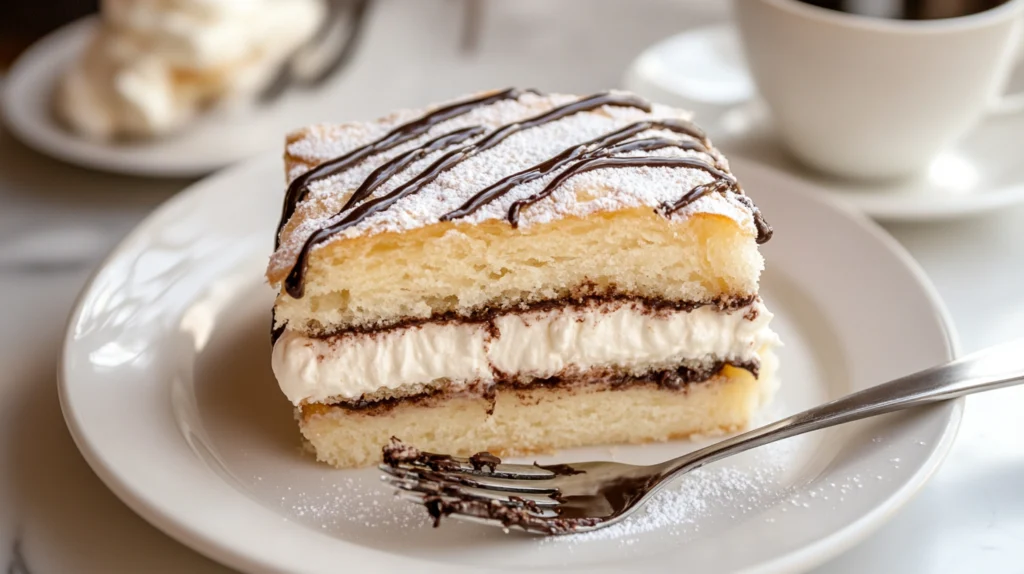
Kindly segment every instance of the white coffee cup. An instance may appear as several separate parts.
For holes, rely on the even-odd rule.
[[[840,176],[861,179],[882,179],[906,176],[926,167],[931,159],[987,113],[1006,113],[1024,108],[1021,98],[1001,96],[1015,60],[1022,31],[1024,0],[1010,0],[994,8],[970,15],[936,20],[904,20],[870,17],[825,9],[794,0],[735,0],[736,13],[750,69],[760,92],[770,109],[779,134],[794,155],[813,168]]]

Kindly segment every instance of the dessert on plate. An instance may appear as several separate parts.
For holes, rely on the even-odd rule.
[[[327,13],[324,0],[102,0],[100,22],[84,53],[66,70],[57,87],[55,102],[57,115],[76,132],[95,139],[152,137],[172,132],[192,120],[197,114],[213,107],[238,105],[250,101],[271,82],[288,56],[315,35]]]
[[[465,455],[484,450],[501,455],[524,454],[580,445],[656,441],[739,430],[775,391],[772,316],[757,294],[763,260],[757,247],[773,233],[716,150],[682,110],[654,104],[622,91],[579,96],[511,89],[480,94],[421,110],[403,110],[377,121],[313,126],[288,135],[285,158],[288,186],[267,279],[277,290],[272,366],[282,391],[295,406],[300,431],[320,460],[342,468],[379,463],[381,448],[393,436],[428,451]]]

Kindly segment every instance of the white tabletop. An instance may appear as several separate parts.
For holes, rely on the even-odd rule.
[[[79,455],[63,423],[56,395],[55,369],[65,318],[79,289],[105,252],[150,210],[189,182],[120,177],[73,168],[29,151],[0,130],[0,299],[4,309],[0,325],[0,563],[8,574],[95,572],[214,572],[227,570],[178,544],[136,516],[100,483]],[[526,0],[488,4],[478,51],[466,54],[458,49],[458,5],[448,0],[384,0],[375,7],[367,35],[355,63],[338,85],[337,119],[372,116],[397,106],[412,105],[489,87],[530,85],[549,90],[588,92],[619,84],[623,69],[646,45],[682,29],[727,17],[720,0],[655,0],[642,2],[603,0]],[[918,496],[879,531],[818,571],[824,573],[885,572],[917,573],[1024,572],[1024,416],[1024,387],[971,397],[957,442],[944,466]],[[990,216],[940,224],[892,225],[889,229],[921,263],[947,303],[959,331],[962,351],[967,352],[1024,334],[1024,206]]]

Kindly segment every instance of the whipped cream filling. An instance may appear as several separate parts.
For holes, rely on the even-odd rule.
[[[480,381],[488,382],[503,374],[549,377],[571,368],[582,370],[612,366],[640,373],[652,366],[677,364],[683,361],[726,360],[740,362],[754,360],[762,347],[778,345],[778,337],[768,326],[773,315],[758,300],[751,305],[727,312],[708,305],[691,311],[649,311],[629,303],[612,303],[582,308],[570,308],[499,316],[490,323],[430,323],[375,333],[349,334],[317,339],[287,329],[273,346],[272,367],[283,393],[295,404],[320,402],[330,399],[354,399],[384,389],[448,380],[456,388]]]

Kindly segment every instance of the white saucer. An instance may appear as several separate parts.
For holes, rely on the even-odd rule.
[[[59,386],[62,408],[75,441],[99,477],[135,511],[180,541],[217,560],[246,571],[473,571],[500,568],[522,571],[606,570],[713,571],[779,572],[808,569],[843,551],[876,529],[913,495],[937,468],[953,441],[963,407],[962,400],[888,416],[797,438],[711,466],[681,480],[637,520],[589,536],[544,539],[453,521],[433,530],[423,509],[392,497],[374,469],[340,471],[318,464],[302,450],[290,403],[280,394],[270,369],[269,312],[274,297],[262,277],[281,205],[280,162],[276,153],[254,159],[194,185],[151,215],[110,255],[81,296],[67,328]],[[815,187],[747,161],[734,164],[777,232],[765,249],[767,264],[762,293],[776,314],[774,325],[786,344],[780,351],[782,390],[764,417],[772,419],[953,357],[953,331],[932,288],[908,255],[873,223],[823,200]],[[574,449],[541,460],[613,459],[652,463],[700,446],[688,441],[652,445]]]
[[[5,122],[13,134],[37,151],[80,166],[125,174],[168,177],[192,177],[206,174],[245,158],[280,147],[284,133],[299,126],[315,122],[329,116],[326,110],[337,107],[337,101],[330,98],[330,85],[314,92],[291,91],[270,105],[208,114],[178,133],[149,141],[111,143],[86,139],[68,130],[53,115],[52,92],[60,75],[84,49],[97,23],[93,16],[58,29],[36,43],[17,60],[4,81],[1,104]]]
[[[816,184],[819,190],[879,220],[922,220],[945,219],[977,214],[1024,202],[1024,163],[1021,159],[1019,142],[1024,138],[1024,114],[993,116],[984,121],[934,161],[926,173],[912,180],[893,183],[854,183],[824,176],[800,165],[787,154],[774,135],[765,107],[756,99],[757,93],[746,67],[736,29],[730,23],[691,30],[669,38],[651,47],[633,62],[625,78],[626,87],[652,99],[694,110],[697,120],[728,155],[747,157],[788,172]],[[1024,83],[1024,73],[1017,73],[1018,79]]]

